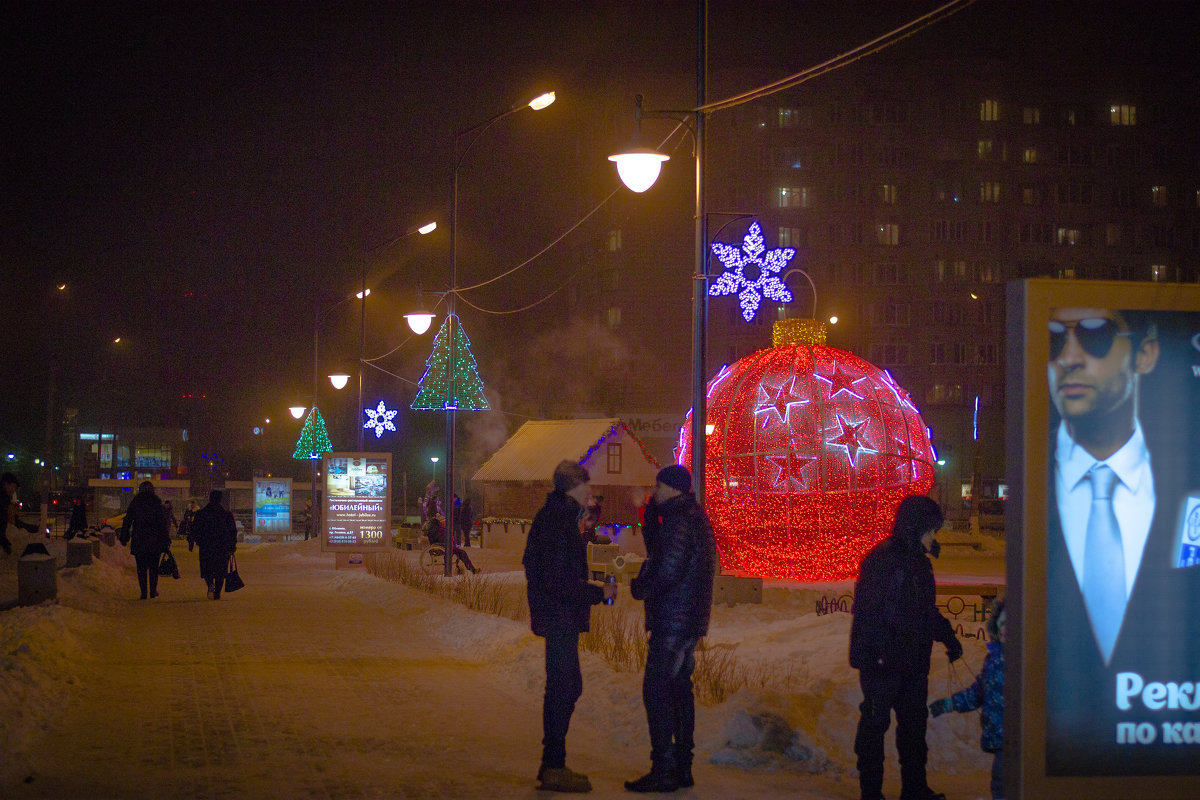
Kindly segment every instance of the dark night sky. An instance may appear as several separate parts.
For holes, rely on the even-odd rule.
[[[582,175],[580,165],[606,155],[571,152],[583,127],[629,135],[631,120],[610,117],[639,90],[665,105],[687,107],[694,98],[694,2],[638,2],[54,2],[8,3],[3,26],[6,92],[4,225],[0,234],[0,318],[8,343],[0,402],[0,447],[40,449],[49,353],[64,366],[59,399],[86,408],[89,396],[106,392],[135,416],[142,407],[186,411],[177,398],[186,391],[210,395],[202,412],[232,431],[260,416],[284,417],[286,405],[311,393],[313,309],[331,305],[356,287],[365,254],[431,217],[444,226],[431,237],[410,237],[367,260],[372,273],[393,272],[369,325],[369,354],[390,349],[404,336],[393,312],[411,299],[414,283],[441,289],[448,260],[447,216],[453,134],[545,89],[557,90],[559,102],[537,117],[525,111],[490,130],[461,172],[460,281],[483,280],[536,252],[577,220],[585,198],[601,197],[618,184],[606,169]],[[731,65],[756,69],[765,82],[808,67],[935,7],[941,2],[808,2],[710,0],[710,71]],[[985,37],[1007,4],[982,0],[938,32],[926,32],[905,47],[930,47],[968,28]],[[536,297],[529,285],[562,269],[570,251],[550,253],[542,267],[487,299],[513,305]],[[349,302],[321,326],[331,351],[356,350],[357,316]],[[426,341],[387,365],[415,380],[428,349]],[[722,87],[714,75],[710,95],[746,86]],[[1189,6],[1167,3],[1167,20]]]

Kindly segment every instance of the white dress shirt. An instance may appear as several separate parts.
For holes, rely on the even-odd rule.
[[[1118,476],[1112,494],[1114,511],[1120,529],[1124,559],[1127,598],[1131,596],[1155,510],[1155,495],[1151,463],[1140,423],[1135,420],[1133,435],[1120,449],[1102,462],[1098,461],[1070,437],[1065,423],[1060,423],[1056,441],[1056,497],[1063,533],[1076,578],[1082,591],[1083,585],[1086,532],[1092,497],[1092,488],[1088,473],[1096,463],[1104,463]]]

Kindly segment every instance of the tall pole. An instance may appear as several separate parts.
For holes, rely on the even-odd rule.
[[[706,418],[706,358],[708,303],[708,284],[706,264],[706,245],[707,239],[703,166],[705,154],[705,121],[703,107],[706,102],[706,72],[707,50],[706,23],[706,0],[697,0],[697,48],[696,57],[697,109],[694,114],[695,136],[695,273],[693,277],[693,335],[692,339],[693,359],[692,386],[692,460],[691,469],[696,500],[703,508],[705,495]]]
[[[310,496],[312,500],[312,507],[311,522],[314,534],[319,538],[321,516],[318,487],[318,472],[317,459],[313,458],[313,454],[309,452],[310,468]],[[318,379],[319,371],[318,361],[320,312],[319,301],[314,303],[314,333],[312,403],[310,413],[310,417],[317,412]]]
[[[355,415],[357,431],[357,451],[362,453],[364,446],[364,426],[362,421],[363,413],[363,388],[364,374],[363,361],[365,353],[365,314],[367,290],[366,285],[367,270],[365,255],[362,262],[362,278],[360,292],[360,347],[358,361],[358,394]]]
[[[448,578],[453,574],[453,550],[455,515],[453,492],[456,420],[455,349],[456,302],[457,224],[458,176],[461,160],[458,153],[459,135],[455,134],[453,148],[454,167],[452,176],[450,228],[450,258],[447,331],[449,336],[448,367],[448,392],[445,406],[446,418],[446,431],[445,435],[446,459],[445,484],[443,488],[443,500],[445,512],[445,528],[443,532],[444,560],[444,576]]]

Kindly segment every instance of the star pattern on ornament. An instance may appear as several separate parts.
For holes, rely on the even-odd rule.
[[[814,457],[800,456],[790,452],[785,454],[765,456],[765,460],[777,470],[772,482],[772,488],[777,490],[790,491],[801,490],[807,488],[803,470],[818,459]]]
[[[368,417],[362,429],[369,429],[374,428],[376,437],[380,438],[384,430],[396,432],[396,427],[392,421],[398,412],[397,410],[388,410],[382,399],[374,409],[368,408],[363,410]]]
[[[835,363],[833,374],[827,375],[817,373],[817,377],[828,382],[830,386],[829,398],[833,399],[842,391],[858,399],[864,398],[852,389],[853,384],[863,379],[863,376],[853,377],[842,369],[839,365]]]
[[[760,403],[755,410],[756,414],[773,410],[779,417],[780,421],[787,423],[790,407],[794,405],[802,405],[809,402],[805,399],[796,397],[791,394],[795,383],[795,378],[787,380],[774,390],[774,393],[764,385],[759,386]],[[769,416],[764,422],[763,427],[765,428],[769,420]]]
[[[849,423],[839,414],[837,418],[840,434],[834,438],[826,440],[828,444],[847,448],[848,459],[852,467],[856,466],[856,459],[860,450],[874,451],[862,440],[863,430],[870,420],[864,420],[858,423]]]
[[[778,275],[796,254],[794,248],[782,248],[766,250],[760,224],[755,220],[744,238],[742,249],[720,242],[712,242],[711,248],[726,270],[709,289],[710,296],[738,295],[743,319],[752,323],[763,297],[780,303],[790,303],[793,299],[791,292]],[[758,269],[758,276],[752,280],[745,276],[747,266]]]
[[[897,383],[889,371],[883,369],[884,382],[895,396],[898,404],[902,407],[906,407],[914,413],[920,413],[913,402],[911,394]]]

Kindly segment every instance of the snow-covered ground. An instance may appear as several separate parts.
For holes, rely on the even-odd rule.
[[[0,611],[0,741],[5,742],[0,797],[148,797],[169,787],[176,797],[534,797],[532,774],[538,758],[543,649],[526,624],[461,608],[355,570],[338,572],[313,542],[243,546],[238,553],[249,588],[215,603],[205,602],[193,555],[175,545],[184,580],[165,579],[158,601],[139,603],[131,558],[123,548],[106,548],[95,565],[58,572],[58,602]],[[718,704],[697,709],[697,786],[688,797],[856,798],[852,745],[860,698],[856,673],[846,665],[850,615],[836,610],[852,588],[851,582],[817,585],[767,580],[762,605],[715,606],[708,647],[723,650],[762,679]],[[596,797],[622,797],[621,782],[648,768],[648,742],[637,671],[615,669],[596,654],[584,653],[585,688],[568,739],[569,762],[592,775]],[[956,798],[985,797],[990,757],[980,751],[978,715],[948,715],[929,722],[930,784]],[[983,641],[969,637],[982,627],[973,615],[980,599],[964,595],[949,604],[963,627],[966,658],[951,668],[936,644],[930,683],[931,700],[968,684],[983,661]],[[1003,553],[994,543],[979,551],[958,547],[936,564],[940,583],[1003,583]],[[520,582],[516,553],[472,550],[475,560],[493,580]],[[0,558],[0,603],[15,601],[17,560],[28,535],[10,529],[15,554]],[[456,743],[447,750],[431,745],[424,766],[378,756],[373,750],[400,751],[442,734]],[[204,673],[203,693],[214,693],[231,709],[207,721],[204,702],[165,696],[189,691],[192,677]],[[137,697],[124,697],[138,685],[148,686],[146,737],[164,746],[138,745]],[[316,681],[346,694],[330,705],[300,688]],[[383,664],[378,686],[339,681],[347,666],[371,676]],[[343,731],[358,724],[384,740],[366,745]],[[339,749],[304,744],[336,728]],[[890,740],[887,791],[896,794],[897,763]],[[211,742],[228,738],[242,749],[220,755]],[[199,736],[207,743],[200,755],[179,752]],[[405,700],[404,686],[420,685],[419,700]],[[443,710],[467,696],[470,708]],[[405,783],[415,769],[423,773],[420,784]],[[98,719],[114,730],[91,730]],[[95,790],[79,795],[80,780]],[[265,663],[273,679],[258,675]],[[61,555],[62,541],[48,543]]]

